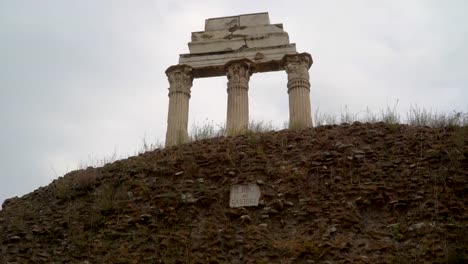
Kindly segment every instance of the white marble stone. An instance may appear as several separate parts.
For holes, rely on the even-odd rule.
[[[193,82],[192,68],[185,65],[177,65],[169,68],[166,72],[170,85],[169,90],[169,104],[166,137],[165,145],[168,147],[188,142],[188,132],[189,102],[191,91],[192,82]]]
[[[310,92],[309,69],[312,64],[312,56],[307,53],[298,53],[294,43],[290,43],[288,33],[284,31],[282,24],[270,24],[269,16],[266,12],[208,19],[205,22],[205,31],[192,32],[191,42],[188,44],[190,53],[180,55],[179,64],[169,67],[166,72],[170,84],[169,93],[169,106],[166,139],[166,146],[173,146],[188,142],[188,127],[189,102],[193,78],[224,76],[228,77],[227,90],[228,95],[226,133],[229,137],[245,133],[248,129],[249,115],[249,101],[248,96],[250,75],[257,73],[285,70],[288,76],[287,91],[289,95],[290,128],[300,129],[312,126],[310,99]],[[257,206],[260,195],[260,189],[255,185],[236,185],[231,188],[230,207]]]
[[[256,63],[256,67],[255,72],[262,72],[279,71],[284,69],[281,62],[282,58],[287,54],[297,54],[295,44],[288,44],[290,45],[281,46],[274,48],[255,48],[239,50],[236,52],[227,52],[207,54],[193,54],[195,55],[185,54],[180,56],[179,63],[188,65],[192,67],[194,72],[194,77],[197,78],[221,76],[225,76],[224,65],[231,61],[240,59],[248,59]]]
[[[289,45],[289,37],[287,33],[277,25],[265,25],[267,26],[255,27],[238,28],[230,30],[196,32],[192,32],[192,41],[188,44],[190,52],[190,54],[207,53],[223,51],[231,51],[243,48],[268,47],[272,47],[284,45]]]
[[[231,208],[242,207],[254,206],[258,206],[261,193],[260,188],[255,184],[245,184],[243,185],[235,185],[231,186],[230,193],[230,198],[229,205]]]
[[[267,11],[262,13],[257,13],[232,16],[214,18],[206,19],[205,22],[205,31],[211,31],[231,28],[235,26],[248,26],[265,25],[269,24],[269,17]]]
[[[239,61],[234,61],[226,65],[226,72],[228,79],[227,89],[228,95],[227,111],[226,132],[228,136],[234,136],[245,133],[248,128],[249,111],[248,98],[249,80],[254,68],[252,62],[248,60],[241,60]]]
[[[297,54],[295,43],[290,43],[288,33],[284,31],[282,24],[270,24],[268,12],[242,15],[207,19],[205,25],[205,31],[192,32],[191,42],[188,44],[190,53],[180,55],[179,64],[185,64],[194,68],[194,76],[198,78],[201,77],[211,77],[224,75],[222,68],[226,63],[233,60],[248,59],[258,64],[265,64],[257,66],[257,71],[277,71],[283,69],[279,61],[287,54]]]

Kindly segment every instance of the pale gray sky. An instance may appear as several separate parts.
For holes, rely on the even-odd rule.
[[[468,19],[465,14],[468,9],[468,2],[463,0],[417,0],[349,1],[345,0],[263,1],[237,0],[233,1],[79,0],[0,0],[0,204],[6,198],[30,192],[66,172],[113,155],[126,156],[140,148],[145,137],[149,142],[164,141],[168,101],[167,92],[168,84],[164,72],[167,67],[177,63],[179,54],[188,52],[191,31],[203,31],[205,18],[269,11],[271,23],[282,23],[300,52],[310,52],[315,60],[311,70],[311,99],[313,109],[319,107],[321,112],[338,114],[346,104],[352,113],[362,111],[368,107],[378,110],[399,101],[399,110],[404,113],[413,104],[440,111],[468,111],[468,105]],[[270,121],[280,126],[289,118],[285,74],[281,72],[253,75],[249,84],[251,119]],[[223,123],[226,115],[226,78],[195,79],[190,104],[190,127],[195,122],[212,121],[216,124]]]

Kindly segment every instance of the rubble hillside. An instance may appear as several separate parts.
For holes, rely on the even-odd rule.
[[[468,127],[434,128],[380,123],[366,124],[357,123],[320,127],[299,131],[287,130],[197,141],[176,147],[151,151],[97,168],[74,171],[27,195],[6,200],[0,213],[0,263],[468,263]],[[229,208],[229,190],[233,184],[256,183],[261,190],[260,205],[251,207]]]

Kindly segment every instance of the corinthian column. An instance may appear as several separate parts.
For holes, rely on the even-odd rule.
[[[227,89],[228,95],[227,114],[226,131],[228,136],[238,135],[244,132],[248,129],[249,116],[248,97],[248,85],[251,74],[252,76],[253,64],[248,60],[235,60],[237,61],[232,61],[225,65],[225,70],[228,78]]]
[[[193,82],[192,69],[190,66],[184,65],[176,65],[168,68],[166,72],[170,85],[169,90],[169,105],[167,125],[166,142],[165,141],[166,146],[172,146],[188,142],[188,120],[189,108],[190,90]]]
[[[310,54],[306,53],[300,53],[302,54],[285,55],[283,59],[283,64],[288,76],[288,81],[287,85],[289,97],[289,128],[294,129],[299,129],[308,127],[312,127],[311,107],[310,100],[310,90],[309,73],[308,71],[313,62]]]

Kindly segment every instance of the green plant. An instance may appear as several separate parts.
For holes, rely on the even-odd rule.
[[[117,187],[105,186],[99,190],[96,190],[96,194],[95,205],[102,215],[109,215],[116,211],[121,210],[123,206],[126,202],[128,197],[127,198],[127,193],[125,187]]]

